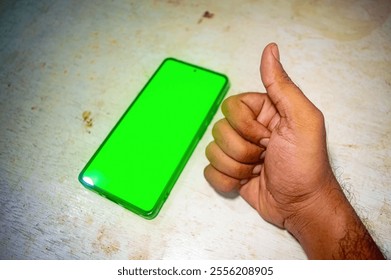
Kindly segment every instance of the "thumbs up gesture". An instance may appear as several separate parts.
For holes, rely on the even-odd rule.
[[[267,93],[248,92],[229,97],[222,103],[222,111],[225,117],[214,125],[212,133],[215,140],[206,147],[206,155],[210,163],[204,170],[205,179],[217,190],[223,192],[237,191],[265,220],[279,227],[287,229],[297,238],[310,258],[347,258],[341,251],[341,242],[352,225],[356,228],[364,241],[376,251],[372,257],[382,257],[378,249],[343,193],[334,175],[329,162],[326,140],[326,133],[323,114],[303,93],[291,80],[280,62],[279,50],[276,44],[270,43],[263,51],[260,69],[261,79]]]

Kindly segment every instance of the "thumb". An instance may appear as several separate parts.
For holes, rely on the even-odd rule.
[[[270,43],[265,48],[262,54],[260,70],[261,74],[261,78],[265,88],[271,100],[276,107],[281,117],[291,118],[297,110],[308,104],[309,100],[304,95],[298,87],[294,84],[285,71],[280,61],[278,46],[274,43]]]

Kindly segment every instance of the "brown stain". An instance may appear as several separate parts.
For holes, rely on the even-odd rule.
[[[199,20],[198,23],[199,25],[203,20],[204,18],[209,19],[213,18],[214,17],[214,13],[208,12],[210,11],[205,11],[204,13]]]
[[[118,41],[115,39],[111,39],[110,42],[111,45],[114,46],[118,46]]]
[[[205,11],[203,15],[203,18],[209,18],[209,19],[214,17],[214,14],[208,11]]]
[[[325,37],[341,41],[347,41],[360,39],[370,34],[375,29],[381,26],[387,19],[391,12],[391,6],[389,0],[384,0],[372,1],[368,0],[359,2],[352,0],[339,1],[337,0],[328,1],[314,0],[297,0],[293,2],[292,8],[294,17],[293,19],[302,24],[314,28]]]
[[[60,215],[60,216],[56,218],[56,220],[59,225],[63,225],[67,222],[68,218],[68,216],[64,215]]]
[[[100,45],[97,43],[92,43],[94,44],[90,44],[90,47],[93,51],[98,52],[100,49]]]
[[[342,146],[347,147],[353,149],[357,149],[361,146],[354,144],[342,144]]]
[[[41,112],[42,111],[42,107],[37,105],[34,105],[30,107],[31,111],[36,112]]]
[[[90,132],[89,130],[93,125],[93,120],[91,116],[91,111],[85,111],[82,113],[82,117],[84,125],[88,132]]]
[[[89,215],[88,214],[85,218],[85,223],[90,226],[91,225],[92,225],[94,221],[93,216]]]
[[[120,243],[116,240],[113,240],[111,235],[107,229],[105,229],[107,228],[103,226],[99,229],[96,240],[92,243],[93,247],[105,253],[106,255],[111,256],[119,251],[120,247]]]
[[[148,254],[147,254],[143,252],[139,252],[141,253],[136,253],[128,256],[128,259],[131,260],[149,260],[149,258]]]
[[[97,100],[93,102],[93,105],[97,107],[98,109],[102,109],[103,108],[105,104],[103,100]]]

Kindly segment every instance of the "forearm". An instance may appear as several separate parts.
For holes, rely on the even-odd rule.
[[[295,225],[288,228],[300,243],[305,251],[309,259],[384,259],[381,252],[353,208],[348,201],[343,193],[336,180],[333,179],[332,186],[328,186],[327,194],[320,198],[315,205],[316,209],[312,209],[304,213],[300,218],[301,222],[296,221]],[[308,221],[305,225],[305,221]]]

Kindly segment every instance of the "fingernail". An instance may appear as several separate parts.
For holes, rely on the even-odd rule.
[[[263,165],[256,165],[253,170],[252,173],[255,174],[259,174],[261,172],[262,166]]]
[[[242,181],[241,179],[239,183],[242,185],[246,184],[249,180],[247,179],[242,179]]]
[[[262,138],[259,143],[266,148],[269,142],[270,138]]]
[[[262,152],[260,156],[260,159],[263,160],[264,159],[266,154],[266,150]]]
[[[271,50],[274,57],[275,57],[279,62],[280,60],[279,50],[277,44],[273,43],[271,47]]]

